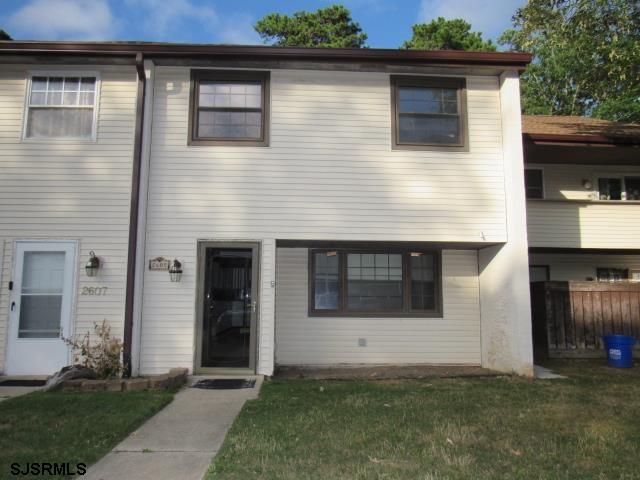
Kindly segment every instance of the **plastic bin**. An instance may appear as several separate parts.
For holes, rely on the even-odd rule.
[[[608,335],[602,337],[605,343],[608,365],[617,368],[631,368],[633,365],[633,348],[637,340],[633,337],[622,335]]]

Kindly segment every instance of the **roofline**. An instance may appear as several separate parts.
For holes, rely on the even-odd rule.
[[[193,44],[139,42],[14,41],[0,41],[0,52],[5,54],[26,55],[53,55],[57,54],[74,55],[128,56],[142,53],[146,58],[163,57],[196,57],[200,58],[213,57],[294,59],[324,61],[352,61],[378,63],[387,63],[469,65],[494,66],[524,69],[532,60],[532,54],[516,52],[475,52],[448,50],[430,51],[391,49],[285,47],[265,46]]]
[[[614,137],[602,135],[559,134],[549,134],[527,133],[523,132],[523,138],[533,142],[560,143],[583,144],[623,145],[640,145],[640,138],[624,137]]]

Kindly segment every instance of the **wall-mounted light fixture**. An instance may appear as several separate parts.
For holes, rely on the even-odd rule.
[[[592,183],[591,181],[587,179],[583,179],[582,184],[585,189],[591,189],[592,187]]]
[[[169,271],[170,279],[171,282],[180,282],[183,271],[182,268],[182,264],[176,259],[174,259],[170,265],[168,271]]]
[[[96,257],[94,251],[90,251],[90,257],[88,261],[85,266],[87,276],[92,277],[96,276],[100,267],[100,261],[98,257]]]

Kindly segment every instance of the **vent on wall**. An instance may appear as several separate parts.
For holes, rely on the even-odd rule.
[[[359,338],[358,341],[358,346],[361,347],[366,347],[367,345],[367,339],[365,338]]]

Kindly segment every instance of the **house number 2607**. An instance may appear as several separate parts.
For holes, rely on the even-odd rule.
[[[83,295],[106,295],[107,290],[108,286],[102,286],[100,287],[83,287],[81,293]]]

